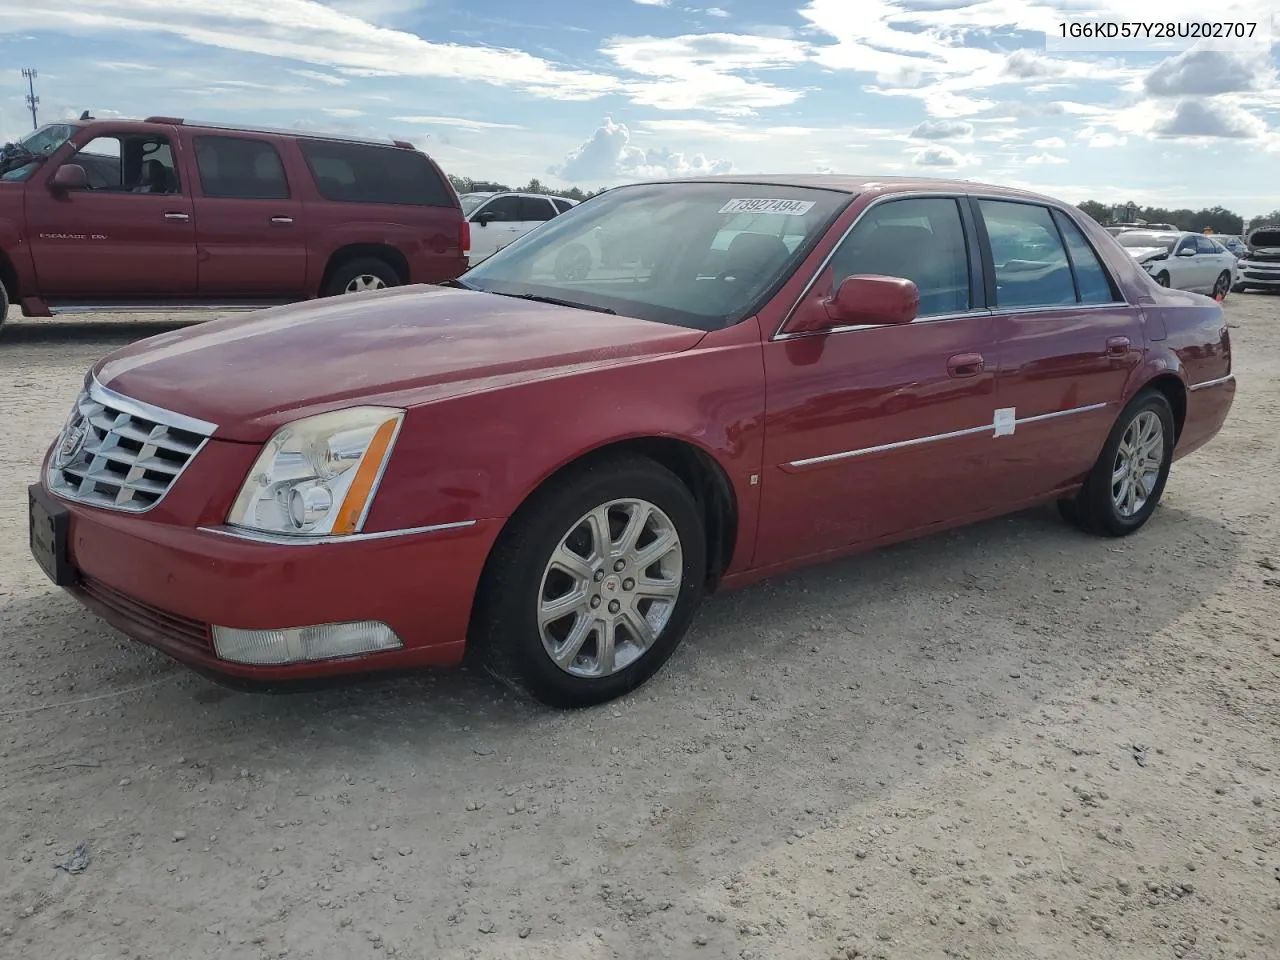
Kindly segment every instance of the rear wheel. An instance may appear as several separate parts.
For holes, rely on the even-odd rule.
[[[1231,287],[1231,276],[1229,272],[1225,271],[1218,276],[1213,289],[1213,295],[1215,299],[1220,298],[1225,298]]]
[[[502,682],[550,706],[568,708],[596,705],[623,695],[647,681],[673,653],[686,632],[702,596],[706,564],[705,527],[696,501],[686,486],[668,470],[647,458],[628,458],[590,465],[538,494],[505,531],[486,568],[476,603],[471,640],[486,669]]]
[[[388,263],[375,257],[361,257],[342,264],[335,268],[325,287],[323,296],[330,296],[371,291],[400,285],[402,281],[397,273]]]
[[[2,329],[7,319],[10,306],[10,301],[8,292],[3,282],[0,280],[0,327]]]
[[[1074,499],[1059,501],[1059,509],[1065,519],[1087,532],[1102,536],[1118,537],[1133,533],[1147,522],[1161,499],[1172,461],[1175,427],[1172,409],[1167,398],[1159,390],[1149,389],[1140,393],[1125,409],[1117,420],[1085,484]]]

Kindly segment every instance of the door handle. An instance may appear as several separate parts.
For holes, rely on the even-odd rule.
[[[271,222],[277,224],[290,224],[294,222],[293,217],[283,216],[271,216]]]
[[[188,214],[183,212],[167,212],[163,215],[166,220],[179,221],[188,221],[190,218]]]
[[[984,357],[977,353],[965,353],[950,357],[947,362],[947,370],[950,377],[956,379],[975,377],[983,371],[985,363]]]
[[[1110,337],[1107,341],[1107,347],[1109,355],[1122,356],[1129,354],[1131,346],[1130,338],[1123,336]]]

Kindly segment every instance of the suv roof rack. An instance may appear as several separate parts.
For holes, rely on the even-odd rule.
[[[366,137],[296,128],[283,128],[216,122],[209,122],[162,116],[147,117],[144,122],[152,123],[187,126],[232,132],[258,133],[357,143],[363,143],[382,146],[392,146],[403,149],[415,149],[412,143],[398,139]]]

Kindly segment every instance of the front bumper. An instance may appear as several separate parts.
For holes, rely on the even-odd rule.
[[[1264,263],[1248,262],[1237,264],[1237,274],[1235,283],[1239,285],[1274,288],[1280,288],[1280,262],[1268,262]]]
[[[31,494],[62,513],[67,588],[83,604],[125,634],[200,670],[250,680],[285,680],[415,666],[456,664],[461,660],[475,589],[501,521],[480,521],[468,526],[336,543],[285,545],[255,542],[217,532],[174,525],[61,500],[40,483]],[[402,641],[399,649],[335,659],[266,666],[230,662],[216,656],[212,625],[251,630],[274,630],[365,620],[384,622]]]

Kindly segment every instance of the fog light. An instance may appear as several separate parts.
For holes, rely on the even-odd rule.
[[[252,665],[277,665],[324,660],[397,649],[403,644],[387,625],[376,621],[359,621],[347,623],[325,624],[304,627],[267,630],[252,630],[213,626],[213,638],[216,656],[227,661]]]

